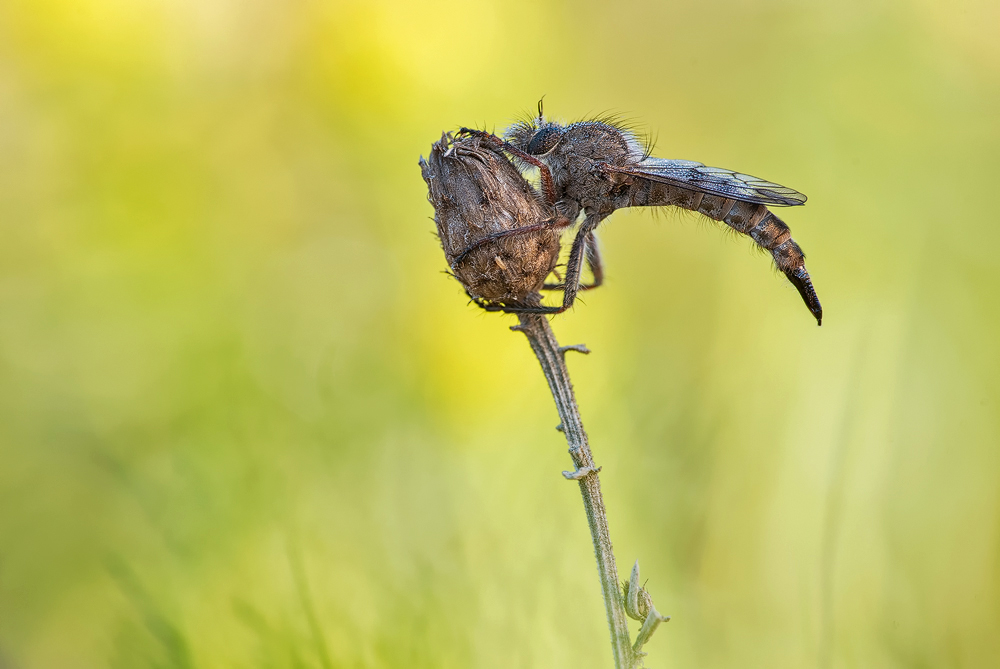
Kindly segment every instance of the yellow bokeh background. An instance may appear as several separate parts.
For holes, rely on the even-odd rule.
[[[552,324],[563,343],[585,343],[595,352],[569,361],[603,482],[620,570],[637,558],[659,609],[674,617],[647,645],[653,667],[1000,667],[1000,224],[994,199],[1000,174],[1000,5],[982,0],[547,3],[87,0],[6,0],[0,4],[0,668],[143,667],[609,667],[612,655],[579,493],[558,474],[570,465],[542,375],[512,317],[478,311],[445,271],[416,159],[445,131],[465,124],[500,129],[545,96],[547,113],[570,121],[609,110],[625,113],[658,137],[656,156],[697,160],[769,178],[809,194],[809,205],[782,213],[803,248],[826,314],[818,329],[793,288],[750,245],[691,213],[619,211],[601,227],[608,282]]]

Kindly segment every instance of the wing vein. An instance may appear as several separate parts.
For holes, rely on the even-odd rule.
[[[634,166],[624,167],[607,164],[606,170],[668,184],[679,188],[748,202],[778,206],[796,206],[806,203],[806,196],[793,189],[756,177],[721,168],[707,166],[693,161],[648,158]]]

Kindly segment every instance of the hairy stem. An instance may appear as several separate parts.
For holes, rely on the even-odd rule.
[[[583,500],[594,548],[610,632],[616,669],[631,669],[638,658],[630,642],[623,597],[619,586],[616,566],[598,474],[583,426],[564,359],[567,350],[589,352],[583,347],[560,347],[545,317],[540,314],[521,313],[520,325],[514,328],[526,335],[547,380],[562,422],[561,427],[569,445],[569,452],[576,468],[574,472],[562,472],[566,478],[578,481]]]

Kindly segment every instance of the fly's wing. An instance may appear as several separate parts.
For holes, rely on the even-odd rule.
[[[708,167],[701,163],[684,160],[673,160],[648,157],[634,166],[622,167],[606,164],[602,167],[608,171],[631,175],[702,193],[743,201],[774,206],[790,206],[801,205],[806,202],[806,196],[790,188],[749,175],[714,167]]]

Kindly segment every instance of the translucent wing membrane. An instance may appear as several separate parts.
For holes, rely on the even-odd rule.
[[[630,167],[604,166],[605,170],[636,176],[690,190],[737,200],[774,206],[790,206],[801,205],[806,202],[806,196],[790,188],[749,175],[714,167],[709,167],[695,161],[662,159],[649,157]]]

